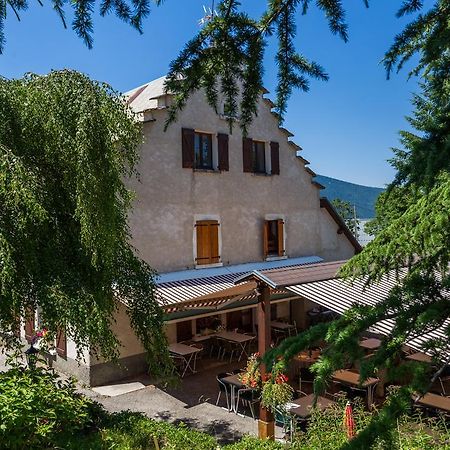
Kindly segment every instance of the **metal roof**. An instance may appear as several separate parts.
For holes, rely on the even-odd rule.
[[[335,278],[339,270],[348,260],[341,260],[343,261],[323,262],[299,266],[281,268],[261,271],[255,270],[240,277],[235,280],[236,283],[252,279],[261,281],[272,288],[280,288],[297,284]]]
[[[220,294],[223,290],[235,287],[235,279],[249,273],[253,270],[257,269],[264,273],[269,270],[278,268],[282,270],[289,267],[296,268],[316,263],[322,259],[316,256],[309,257],[291,258],[283,260],[250,263],[214,268],[202,269],[198,269],[161,274],[157,282],[157,297],[160,304],[165,310],[172,309],[171,306],[197,299],[212,294]],[[216,295],[217,299],[221,295]]]
[[[364,279],[356,280],[352,283],[336,278],[299,284],[286,287],[287,290],[335,312],[341,314],[355,305],[364,305],[373,306],[385,299],[388,295],[390,291],[397,283],[397,279],[394,273],[384,275],[379,282],[366,287]],[[445,328],[450,325],[450,321],[448,321],[440,328],[429,332],[419,337],[410,340],[406,343],[415,349],[421,349],[424,343],[433,338],[446,338]],[[395,324],[394,320],[384,320],[373,326],[369,331],[382,334],[387,335],[391,332]],[[407,269],[403,269],[399,274],[401,278],[407,273]]]
[[[165,95],[164,85],[166,80],[166,76],[164,76],[124,93],[124,96],[127,100],[132,110],[136,113],[140,113],[149,110],[157,108],[157,104],[156,99]]]

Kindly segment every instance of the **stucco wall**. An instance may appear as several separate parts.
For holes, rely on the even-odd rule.
[[[129,318],[126,312],[126,307],[121,303],[119,303],[117,311],[114,315],[114,321],[111,327],[112,330],[119,339],[121,343],[119,350],[120,354],[120,358],[125,358],[141,354],[145,352],[144,348],[132,329]],[[91,360],[92,364],[104,362],[101,358],[97,358],[95,355],[91,355]]]
[[[258,116],[250,128],[248,136],[256,140],[265,141],[268,149],[270,140],[280,144],[280,175],[268,176],[243,173],[242,134],[237,123],[229,137],[229,171],[220,173],[200,172],[182,168],[181,128],[190,128],[214,134],[213,145],[217,146],[216,133],[229,133],[227,122],[219,117],[205,102],[203,94],[199,92],[191,97],[187,106],[180,114],[178,122],[170,126],[167,132],[163,132],[166,110],[153,111],[154,121],[144,124],[145,143],[141,146],[140,182],[133,181],[132,186],[138,193],[130,219],[130,224],[134,245],[146,261],[159,272],[165,272],[195,267],[193,241],[195,217],[199,215],[211,215],[220,217],[221,259],[224,265],[263,260],[263,223],[267,215],[276,215],[285,217],[286,253],[288,257],[311,255],[323,256],[327,259],[338,259],[347,254],[347,245],[338,238],[333,245],[332,238],[322,235],[329,230],[322,226],[323,215],[319,206],[319,189],[311,183],[311,175],[305,171],[303,162],[296,156],[294,148],[287,143],[287,134],[278,128],[277,122],[264,100],[260,101]]]
[[[347,238],[344,233],[338,233],[338,229],[339,227],[330,215],[325,208],[321,208],[320,232],[322,245],[321,256],[326,260],[332,261],[333,260],[342,260],[351,258],[355,253],[355,249]]]

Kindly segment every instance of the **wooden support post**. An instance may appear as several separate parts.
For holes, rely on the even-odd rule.
[[[258,351],[262,357],[270,348],[271,340],[270,294],[270,290],[268,286],[260,283],[258,286],[259,291],[257,312],[258,316]],[[274,439],[275,432],[274,427],[274,416],[270,411],[260,406],[260,414],[258,426],[258,436],[262,439]],[[266,371],[265,365],[261,364],[261,376],[264,378]]]

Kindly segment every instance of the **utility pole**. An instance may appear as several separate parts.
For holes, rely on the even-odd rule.
[[[353,208],[353,221],[354,235],[357,241],[358,239],[359,241],[358,232],[358,223],[356,213],[356,206],[354,203]]]

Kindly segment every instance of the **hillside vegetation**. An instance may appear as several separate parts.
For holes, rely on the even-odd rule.
[[[352,206],[355,205],[358,218],[373,218],[375,215],[375,203],[378,196],[384,189],[375,187],[371,187],[352,183],[321,175],[316,175],[318,176],[314,179],[326,188],[321,191],[321,196],[325,196],[331,201],[337,198],[349,202]]]

